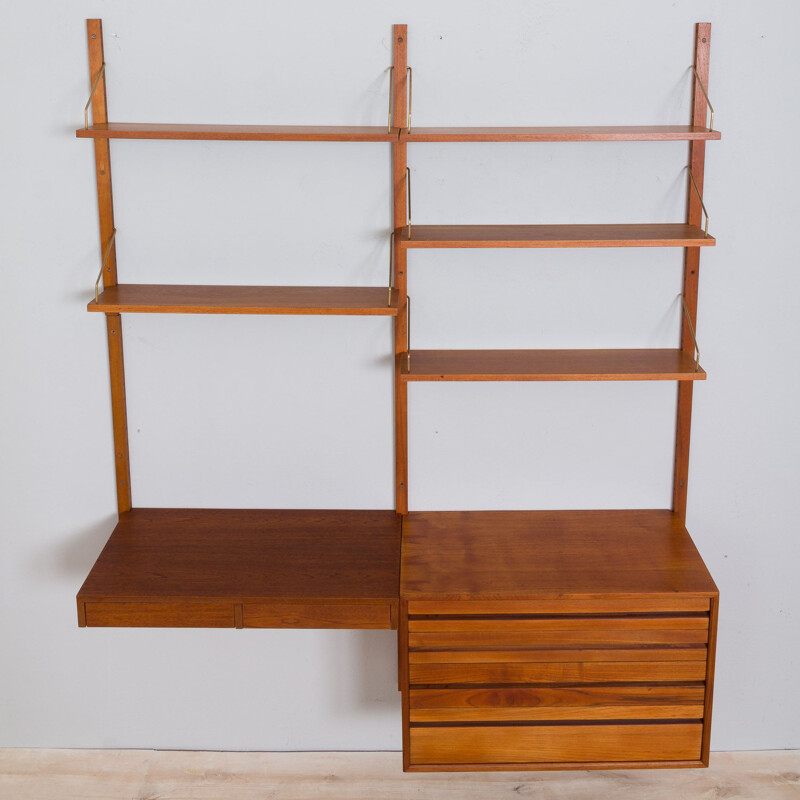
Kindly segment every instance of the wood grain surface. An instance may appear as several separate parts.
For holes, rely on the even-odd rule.
[[[703,702],[694,704],[676,705],[657,705],[641,706],[640,704],[578,707],[557,706],[551,707],[426,708],[412,709],[410,713],[410,722],[478,723],[567,721],[580,722],[603,720],[617,720],[621,721],[638,720],[701,720],[704,713]]]
[[[566,381],[613,380],[705,380],[706,372],[697,366],[691,354],[677,349],[652,349],[610,350],[606,349],[570,350],[547,349],[543,350],[411,350],[410,363],[400,356],[401,379],[408,381]]]
[[[414,127],[409,131],[403,128],[400,132],[401,141],[411,142],[576,142],[599,141],[664,141],[687,140],[717,140],[722,137],[719,131],[711,131],[699,125],[670,125],[666,126],[588,126],[554,127]]]
[[[566,248],[603,247],[663,247],[667,246],[688,247],[712,246],[716,243],[713,237],[705,237],[703,229],[696,225],[681,223],[659,224],[600,224],[509,225],[413,225],[411,235],[405,226],[396,231],[400,247],[453,248],[551,247]]]
[[[410,694],[410,708],[415,709],[528,709],[532,710],[566,708],[573,709],[628,707],[634,705],[638,708],[667,706],[702,705],[704,696],[704,686],[698,685],[622,686],[519,687],[484,687],[461,689],[437,688],[412,690]]]
[[[411,686],[418,684],[500,684],[567,683],[685,681],[703,681],[706,675],[706,661],[626,662],[594,662],[566,661],[562,662],[530,662],[409,664],[409,681]]]
[[[248,603],[330,603],[343,611],[342,628],[352,616],[352,603],[377,606],[390,628],[388,606],[397,604],[399,573],[400,519],[393,511],[366,511],[135,509],[121,515],[120,521],[78,594],[78,602],[93,610],[86,623],[109,624],[150,624],[182,618],[188,626],[201,603],[210,603],[215,609],[227,603],[229,617],[233,625],[233,606]],[[252,609],[245,616],[264,626],[264,610]],[[367,627],[376,627],[374,614],[367,612]],[[122,603],[145,604],[124,609]],[[163,604],[172,604],[172,612]]]
[[[396,235],[391,237],[390,245],[393,249],[393,285],[397,291],[399,312],[394,320],[394,346],[395,360],[394,383],[394,444],[395,466],[395,508],[400,515],[408,512],[408,412],[407,385],[401,378],[399,360],[408,350],[408,338],[407,251],[400,247]],[[393,28],[393,97],[392,120],[399,125],[406,125],[408,106],[408,30],[406,24],[395,24]],[[408,186],[407,181],[407,145],[399,140],[392,147],[392,207],[393,231],[407,223]]]
[[[118,315],[108,314],[106,320],[106,326],[108,349],[117,504],[119,514],[126,512],[132,507],[131,477],[128,436],[122,323]],[[118,282],[114,211],[110,154],[110,143],[106,140],[94,140],[94,147],[100,246],[98,257],[101,269],[105,258],[105,266],[102,270],[102,282],[104,287],[114,287]],[[108,111],[105,73],[101,73],[104,62],[104,48],[102,23],[100,19],[87,19],[87,42],[89,58],[89,82],[90,88],[98,81],[91,99],[92,119],[96,124],[107,123]]]
[[[454,631],[422,633],[409,633],[409,643],[412,648],[421,649],[446,648],[456,646],[477,648],[490,647],[528,647],[586,645],[598,644],[606,646],[628,644],[704,644],[708,638],[708,630],[620,630],[610,626],[605,628],[582,630],[527,631],[516,629],[494,629],[465,632]],[[487,622],[485,627],[489,628],[491,623]],[[499,620],[491,620],[497,624]]]
[[[570,614],[583,615],[610,614],[661,614],[675,612],[700,612],[706,617],[707,622],[710,600],[707,596],[694,597],[694,593],[685,594],[636,592],[633,596],[600,597],[581,594],[561,594],[552,591],[539,593],[535,598],[508,600],[491,598],[483,599],[408,599],[409,614],[414,615],[457,615],[509,615],[516,618],[520,615],[561,615]]]
[[[249,603],[243,604],[243,628],[314,628],[319,629],[332,628],[383,629],[395,627],[390,622],[390,604],[339,603],[330,601],[323,603],[273,603],[261,604]]]
[[[97,302],[91,301],[87,308],[92,312],[238,314],[397,315],[397,295],[394,291],[389,305],[387,288],[378,287],[247,286],[123,284],[107,288],[101,293]]]
[[[706,661],[707,655],[705,646],[699,645],[661,647],[648,645],[649,646],[624,647],[607,645],[594,648],[580,647],[532,647],[512,649],[498,648],[466,649],[462,647],[448,650],[438,649],[431,650],[412,648],[409,657],[409,664],[442,663],[523,663],[579,661],[583,663],[599,661],[607,662],[624,661]]]
[[[716,594],[716,588],[684,525],[674,513],[664,510],[595,511],[523,511],[411,512],[404,520],[401,595],[410,601],[409,614],[469,614],[469,608],[458,603],[442,604],[444,600],[516,601],[555,598],[538,613],[580,613],[579,608],[594,608],[598,614],[609,610],[642,612],[653,611],[708,610],[708,597]],[[537,613],[535,604],[524,602],[503,612],[495,601],[483,607],[500,613]],[[610,599],[625,594],[645,595],[643,600]],[[585,604],[577,607],[565,599],[592,596],[577,602]],[[695,600],[685,594],[706,595]]]
[[[514,603],[514,610],[497,608],[482,613],[519,613],[552,615],[508,618],[486,617],[411,617],[408,624],[411,632],[437,632],[429,635],[444,635],[449,631],[460,637],[491,632],[524,636],[527,632],[530,636],[575,634],[582,636],[614,630],[624,633],[671,632],[674,628],[676,633],[707,632],[709,622],[708,613],[693,613],[682,616],[656,614],[646,615],[653,610],[662,610],[665,605],[659,598],[657,609],[648,600],[610,601],[591,599],[577,601],[564,599],[550,602]],[[472,611],[472,602],[460,607],[463,614],[480,613]],[[708,611],[708,601],[701,600],[696,607]],[[638,616],[617,616],[625,610]],[[614,616],[602,616],[604,611],[611,611]],[[575,612],[578,616],[565,616]]]
[[[79,128],[76,132],[77,138],[108,139],[220,140],[233,141],[342,141],[387,142],[398,141],[398,132],[395,128],[389,133],[386,126],[302,126],[198,124],[109,123],[96,122],[87,129]]]
[[[693,391],[692,383],[679,384],[678,391],[673,483],[673,509],[681,518],[686,519]],[[697,331],[697,313],[699,289],[700,251],[694,248],[687,248],[684,255],[684,262],[682,291],[689,318],[681,316],[681,349],[688,354],[694,352],[694,340],[692,330]],[[695,45],[694,66],[704,86],[708,88],[711,23],[697,23],[695,30]],[[704,186],[705,141],[692,141],[689,146],[689,167],[701,194]],[[687,224],[701,226],[703,219],[702,204],[687,174],[686,184],[687,198]],[[694,124],[706,125],[707,102],[698,82],[693,80],[692,120]]]
[[[537,761],[548,762],[696,760],[700,754],[701,724],[660,724],[556,725],[411,727],[411,764],[505,764],[530,762],[534,753]]]

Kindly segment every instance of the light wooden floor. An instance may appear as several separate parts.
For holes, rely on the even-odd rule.
[[[402,773],[400,753],[241,753],[172,751],[0,749],[0,800],[256,800],[401,800],[487,800],[529,798],[536,800],[776,800],[800,799],[800,750],[727,753],[714,753],[710,769],[526,773],[441,773],[409,775]]]

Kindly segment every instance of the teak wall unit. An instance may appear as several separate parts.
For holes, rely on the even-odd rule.
[[[386,126],[253,126],[108,123],[101,21],[88,20],[92,123],[77,130],[78,137],[94,139],[102,263],[91,311],[106,313],[110,369],[119,522],[77,596],[80,626],[398,628],[405,770],[564,769],[704,766],[708,765],[718,592],[685,527],[693,381],[707,377],[698,364],[695,338],[700,247],[716,244],[702,226],[705,143],[721,136],[707,120],[710,23],[697,24],[691,126],[412,128],[406,25],[394,25],[389,120]],[[364,511],[140,509],[131,504],[121,317],[123,313],[313,314],[386,315],[394,317],[395,376],[396,510]],[[118,284],[109,149],[112,138],[382,142],[391,144],[393,172],[392,278],[388,287],[179,286]],[[668,510],[409,512],[408,508],[407,395],[409,381],[676,380],[678,396],[672,508]],[[678,349],[601,350],[409,350],[408,251],[415,248],[586,247],[670,247],[684,248],[683,321]],[[623,225],[414,225],[410,217],[408,146],[415,142],[658,141],[683,140],[689,142],[688,205],[686,223]]]

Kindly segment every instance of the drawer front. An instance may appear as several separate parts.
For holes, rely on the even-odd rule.
[[[551,648],[537,647],[510,650],[502,649],[412,650],[409,654],[409,664],[452,663],[514,663],[537,662],[605,662],[628,661],[638,662],[647,661],[706,661],[707,655],[705,645],[685,647],[599,647]]]
[[[710,602],[708,597],[669,596],[663,597],[629,598],[613,599],[599,598],[528,600],[449,601],[431,600],[416,600],[408,602],[408,615],[462,615],[483,614],[487,615],[506,614],[565,614],[644,613],[709,612]]]
[[[561,725],[502,726],[411,727],[409,745],[411,764],[431,767],[439,765],[486,765],[549,764],[617,762],[696,761],[701,757],[702,724],[687,724]]]
[[[475,687],[464,689],[411,689],[409,695],[410,722],[477,722],[578,720],[673,719],[699,719],[703,718],[704,686],[587,686],[575,687],[533,687],[495,688]]]
[[[243,604],[243,623],[245,628],[333,628],[356,629],[388,629],[392,627],[390,609],[390,605],[386,602],[374,604],[357,604],[335,603],[303,604],[281,603],[259,604]]]
[[[507,663],[455,663],[409,664],[409,679],[411,684],[488,683],[581,683],[610,682],[699,681],[705,680],[706,666],[705,661],[629,662],[577,662]]]
[[[235,627],[235,612],[233,603],[179,602],[94,602],[87,601],[84,604],[85,626],[93,627]]]
[[[464,647],[570,646],[579,645],[591,646],[663,644],[667,645],[706,644],[708,639],[708,619],[705,614],[668,617],[615,617],[611,616],[513,619],[413,619],[409,621],[409,647],[416,649],[444,649]]]
[[[650,762],[700,764],[709,640],[708,598],[676,598],[637,601],[547,601],[510,606],[481,603],[482,613],[469,602],[461,615],[453,613],[451,601],[439,606],[440,614],[432,614],[430,606],[408,603],[418,611],[408,617],[407,694],[407,768],[513,768],[505,765],[590,764]]]

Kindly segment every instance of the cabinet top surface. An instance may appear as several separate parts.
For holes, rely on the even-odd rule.
[[[401,596],[410,599],[490,599],[517,598],[688,594],[713,595],[717,590],[685,527],[673,512],[665,510],[623,510],[619,511],[512,511],[412,512],[404,519],[401,576]]]

